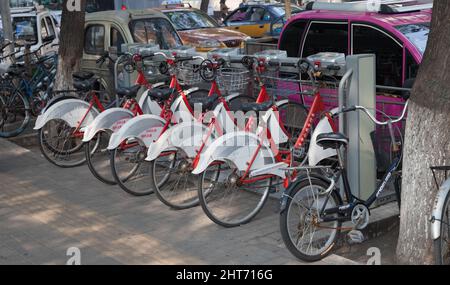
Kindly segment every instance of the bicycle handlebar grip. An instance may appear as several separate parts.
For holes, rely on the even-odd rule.
[[[281,66],[288,67],[298,67],[298,61],[297,63],[289,62],[285,62],[281,63]]]
[[[230,63],[235,64],[241,64],[242,63],[242,59],[230,59]],[[225,60],[221,58],[221,60],[225,61]]]
[[[175,60],[175,62],[180,62],[189,61],[193,60],[193,57],[191,56],[179,56],[181,57],[176,57]]]
[[[155,53],[148,53],[150,54],[142,55],[142,60],[144,60],[148,58],[153,58],[155,55]]]

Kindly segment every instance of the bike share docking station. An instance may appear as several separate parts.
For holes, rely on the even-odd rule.
[[[321,90],[321,93],[328,93],[329,102],[325,102],[327,109],[342,108],[357,105],[364,106],[375,113],[376,107],[376,80],[375,55],[364,54],[347,56],[336,53],[321,53],[307,58],[318,66],[320,71],[325,75],[335,79],[338,83],[333,90]],[[372,135],[376,129],[375,125],[365,114],[358,112],[353,112],[340,115],[339,120],[339,131],[345,134],[349,139],[346,158],[350,187],[355,191],[354,195],[362,200],[368,198],[377,183],[377,165]],[[298,74],[298,69],[291,66],[281,64],[284,62],[289,63],[298,62],[300,58],[293,58],[287,57],[286,52],[277,50],[266,50],[252,56],[281,63],[278,66],[278,72],[286,74]],[[219,57],[227,61],[230,67],[242,67],[240,61],[245,55],[241,53],[240,49],[233,48],[217,49],[202,56],[206,58]],[[147,52],[175,52],[180,55],[185,56],[199,55],[194,49],[186,47],[178,50],[163,51],[154,46],[148,45],[132,45],[122,45],[122,52],[139,53],[143,55]],[[146,65],[146,73],[150,77],[159,73],[157,66],[150,66]],[[134,74],[125,75],[122,82],[125,86],[133,84],[135,78]],[[283,93],[294,99],[295,92],[289,93]],[[284,85],[275,87],[278,89],[282,89]],[[304,87],[300,83],[300,90]],[[307,106],[309,101],[304,101]]]

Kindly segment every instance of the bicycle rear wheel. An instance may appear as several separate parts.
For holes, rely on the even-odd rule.
[[[2,86],[0,89],[0,137],[7,138],[18,136],[20,134],[26,129],[31,119],[31,115],[30,106],[28,100],[18,90],[14,91],[12,86]]]
[[[192,174],[192,160],[187,157],[181,150],[164,153],[150,164],[150,173],[153,179],[151,185],[154,190],[156,195],[160,201],[172,209],[181,210],[190,208],[198,205],[199,203],[197,192],[198,188],[196,176]]]
[[[303,261],[312,262],[320,260],[326,257],[333,248],[340,233],[341,222],[337,221],[322,223],[319,222],[320,213],[326,203],[325,209],[333,208],[341,205],[340,199],[337,193],[333,191],[330,196],[320,194],[330,186],[318,179],[311,178],[311,183],[308,179],[293,185],[295,188],[291,191],[285,209],[280,216],[280,229],[283,240],[288,250],[295,256]],[[333,217],[337,218],[337,214]]]
[[[261,210],[264,206],[269,196],[269,191],[272,184],[272,179],[268,178],[251,183],[243,184],[239,183],[241,174],[232,164],[225,162],[213,162],[203,173],[199,178],[198,196],[202,207],[205,213],[213,222],[224,227],[236,227],[250,222]]]
[[[292,150],[296,143],[303,129],[308,115],[308,111],[305,106],[297,102],[289,101],[279,107],[279,118],[287,133],[290,137],[288,142],[279,146],[281,150]],[[311,130],[306,141],[300,149],[294,150],[293,155],[293,160],[297,162],[302,162],[306,157],[309,145],[309,141]]]
[[[107,149],[111,135],[111,132],[102,131],[95,136],[90,142],[85,144],[85,153],[87,164],[92,174],[100,181],[106,184],[111,185],[115,185],[117,184],[112,173],[110,163],[111,157],[111,151]]]
[[[450,206],[450,194],[448,194],[445,201],[443,209],[442,217],[439,217],[441,221],[441,228],[440,232],[441,234],[439,238],[434,241],[434,247],[435,261],[437,265],[450,265]]]
[[[64,168],[68,168],[80,166],[86,162],[86,157],[83,148],[84,144],[82,141],[82,134],[75,134],[75,129],[62,120],[55,119],[48,122],[38,133],[39,145],[42,153],[49,162],[57,166]],[[96,146],[98,146],[97,142]]]
[[[117,148],[111,152],[110,161],[110,165],[112,172],[112,174],[117,184],[126,192],[135,196],[145,196],[153,193],[153,189],[149,186],[152,182],[149,170],[150,162],[145,161],[147,154],[147,147],[139,140],[130,141],[131,140],[123,143]]]

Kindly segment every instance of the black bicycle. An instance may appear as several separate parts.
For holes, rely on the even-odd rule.
[[[343,162],[343,155],[341,150],[348,145],[348,138],[340,133],[330,133],[318,135],[317,143],[325,149],[336,149],[338,156],[338,164],[334,167],[305,167],[290,169],[290,171],[305,171],[306,173],[291,184],[282,196],[281,207],[280,227],[283,240],[289,251],[299,259],[310,262],[321,260],[329,254],[335,245],[341,230],[347,230],[356,235],[362,235],[360,231],[368,226],[370,217],[370,208],[386,188],[387,183],[394,177],[398,177],[398,172],[402,159],[401,142],[397,142],[394,133],[395,124],[400,122],[405,117],[408,101],[400,118],[383,122],[378,121],[366,108],[359,106],[344,109],[335,115],[360,110],[367,114],[370,119],[377,125],[388,126],[393,145],[392,149],[394,156],[391,164],[378,187],[366,201],[355,197],[352,193],[347,174],[347,170]],[[339,186],[340,177],[342,178],[343,190],[345,201],[341,196]],[[352,227],[342,229],[342,223],[352,221]],[[399,198],[399,187],[397,187],[397,193]]]

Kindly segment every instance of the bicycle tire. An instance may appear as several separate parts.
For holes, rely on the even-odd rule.
[[[13,91],[11,86],[2,86],[0,92],[0,137],[5,138],[10,138],[15,137],[23,133],[28,126],[31,119],[30,103],[25,96],[23,96],[19,90],[10,95]],[[5,131],[5,124],[9,121],[11,116],[13,116],[15,121],[18,115],[23,115],[23,121],[19,122],[19,126],[10,126],[15,129]],[[5,92],[10,94],[2,94]]]
[[[224,179],[222,173],[233,173],[233,166],[226,162],[213,162],[199,177],[198,195],[201,207],[210,220],[223,227],[230,228],[240,226],[248,223],[254,219],[264,207],[269,197],[269,192],[272,185],[272,177],[262,181],[262,185],[257,183],[250,186],[246,189],[230,181],[237,181],[237,178],[230,175]],[[243,199],[229,198],[220,200],[220,195],[225,196],[226,193],[241,195],[243,192],[245,196]],[[214,186],[220,184],[224,185],[226,189],[219,189]],[[236,201],[239,199],[239,203],[237,207],[231,204],[232,201]],[[212,179],[207,179],[208,172],[212,172],[213,176]],[[238,191],[229,187],[241,187]],[[249,206],[247,211],[242,202]],[[220,167],[216,171],[214,167]],[[208,183],[211,187],[205,187]],[[241,212],[237,216],[236,212]]]
[[[450,226],[448,225],[450,221],[450,193],[448,193],[444,203],[444,209],[443,207],[442,217],[439,217],[441,221],[443,221],[446,223],[441,223],[440,233],[441,233],[440,237],[434,241],[434,253],[435,261],[437,265],[450,265]],[[443,247],[443,243],[447,247],[445,252],[443,252],[444,248]]]
[[[147,153],[147,149],[141,141],[137,140],[137,142],[127,145],[127,148],[121,149],[121,146],[111,151],[110,162],[111,171],[115,181],[119,187],[127,193],[134,196],[147,196],[153,194],[153,190],[148,187],[151,182],[149,176],[148,166],[151,162],[144,161]],[[124,156],[124,162],[129,164],[131,167],[130,171],[127,170],[123,171],[123,167],[120,166],[122,156]]]
[[[303,261],[309,262],[313,262],[321,260],[330,254],[336,243],[340,234],[340,228],[342,223],[340,221],[336,221],[334,225],[334,234],[331,234],[330,237],[322,250],[315,254],[307,254],[303,251],[298,249],[298,248],[294,243],[291,236],[289,228],[289,216],[291,212],[294,199],[295,199],[300,191],[312,190],[314,186],[322,189],[326,189],[330,186],[325,183],[321,179],[311,178],[311,185],[308,179],[299,182],[293,185],[294,189],[288,193],[290,194],[286,204],[286,208],[282,212],[280,216],[280,229],[282,238],[286,247],[294,256]],[[332,206],[340,206],[342,203],[339,195],[335,190],[330,195],[335,205]],[[304,231],[303,226],[301,229],[298,224],[294,224],[294,229]],[[305,224],[307,218],[306,214],[303,218]],[[317,235],[312,234],[311,240]],[[324,225],[324,230],[328,230]],[[303,208],[307,208],[304,205]]]
[[[111,152],[107,148],[111,133],[103,131],[99,132],[91,142],[85,144],[84,148],[85,148],[86,163],[93,176],[103,183],[109,185],[118,185],[111,171],[110,162],[110,158]],[[98,147],[95,147],[96,141],[100,141]]]

